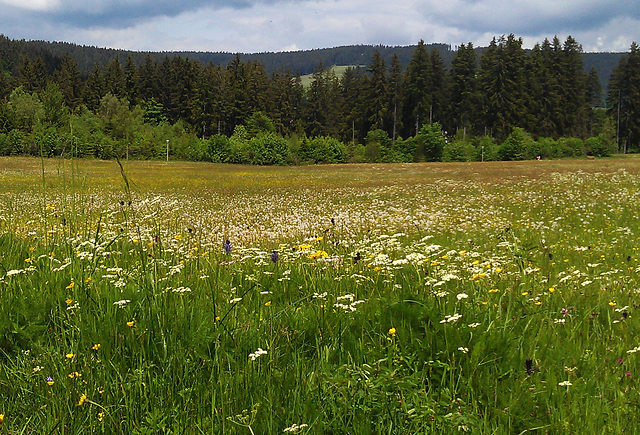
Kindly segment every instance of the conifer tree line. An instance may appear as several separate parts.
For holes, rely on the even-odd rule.
[[[377,50],[366,67],[350,67],[341,76],[318,64],[308,84],[290,70],[269,74],[259,61],[243,62],[238,55],[226,65],[204,64],[185,57],[166,57],[159,64],[149,56],[137,65],[130,55],[123,62],[116,56],[105,66],[97,65],[86,75],[81,74],[75,61],[68,55],[55,65],[44,55],[25,57],[14,75],[5,70],[0,76],[0,155],[70,155],[101,158],[164,158],[168,146],[172,158],[235,163],[266,164],[329,163],[341,162],[509,160],[580,156],[586,154],[604,156],[616,152],[638,152],[640,146],[640,48],[634,43],[612,73],[607,91],[602,91],[596,70],[584,71],[581,45],[570,36],[563,43],[556,37],[525,51],[520,38],[511,35],[494,38],[480,56],[471,43],[459,45],[449,68],[436,49],[429,51],[422,40],[418,44],[406,69],[395,54],[387,63]]]

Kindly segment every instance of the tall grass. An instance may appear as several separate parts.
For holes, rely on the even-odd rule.
[[[637,380],[638,230],[639,162],[632,158],[594,162],[530,162],[519,164],[386,165],[294,168],[254,168],[198,164],[130,163],[121,170],[116,163],[50,160],[0,159],[0,207],[0,433],[181,433],[508,433],[635,432],[639,400]],[[229,254],[222,248],[227,238],[232,245]]]

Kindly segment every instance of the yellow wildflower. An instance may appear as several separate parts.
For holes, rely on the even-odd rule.
[[[264,305],[268,307],[269,306],[271,305],[271,301],[267,301]]]
[[[67,287],[66,285],[66,289],[73,289],[75,285],[76,284],[72,281]]]
[[[126,322],[127,326],[132,327],[134,326],[135,322],[135,320],[131,320],[131,321]]]
[[[91,349],[93,350],[97,350],[96,351],[100,349],[101,345],[102,344],[97,343],[93,345]]]
[[[396,329],[392,327],[392,328],[388,329],[390,330],[388,331],[389,335],[394,336],[396,335]]]
[[[80,397],[80,398],[77,404],[79,406],[83,405],[87,399],[87,395],[83,393]]]
[[[72,359],[74,356],[74,354],[72,353],[68,353],[65,355],[67,359]]]

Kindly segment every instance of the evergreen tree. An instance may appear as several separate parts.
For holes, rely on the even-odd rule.
[[[342,120],[339,138],[344,141],[353,143],[362,141],[368,131],[368,123],[363,119],[364,107],[366,100],[364,89],[365,83],[363,69],[350,67],[345,70],[340,80],[340,95],[343,102],[340,116]]]
[[[271,113],[271,117],[274,121],[277,132],[285,136],[293,133],[297,131],[301,128],[303,100],[304,90],[299,77],[293,77],[290,71],[282,73],[274,73],[271,80],[273,89],[273,101]]]
[[[478,109],[478,85],[476,75],[477,64],[476,53],[471,42],[466,46],[462,43],[458,48],[456,55],[452,61],[450,78],[451,88],[450,92],[451,118],[454,120],[456,129],[466,129],[473,126],[475,119],[475,114]]]
[[[137,71],[135,63],[131,54],[128,54],[127,61],[124,70],[124,95],[132,105],[138,102],[137,80]]]
[[[56,82],[63,95],[65,103],[72,111],[81,103],[82,82],[81,77],[76,61],[67,55],[63,59],[59,69],[56,74]]]
[[[386,69],[385,62],[377,49],[372,56],[371,63],[368,68],[369,78],[366,94],[368,103],[366,117],[368,126],[368,130],[382,129],[384,130],[387,125],[388,102],[387,97]]]
[[[124,72],[120,64],[118,57],[114,57],[110,62],[107,68],[104,78],[105,92],[110,93],[119,98],[127,97],[127,94],[125,84],[125,77]]]
[[[241,60],[239,55],[236,55],[234,59],[227,65],[226,74],[225,92],[224,96],[225,110],[227,117],[225,124],[226,131],[230,132],[234,131],[235,127],[243,124],[247,117],[250,116],[249,110],[250,104],[247,88],[248,77],[246,65]]]
[[[392,114],[392,132],[391,136],[393,145],[395,143],[399,129],[401,129],[401,124],[399,119],[399,115],[401,112],[401,103],[403,96],[402,92],[403,86],[403,74],[402,67],[399,56],[394,52],[391,61],[388,84],[388,95],[387,99],[389,109]]]
[[[512,129],[522,122],[526,114],[525,81],[525,57],[521,39],[517,39],[511,34],[507,38],[501,37],[498,41],[494,38],[482,57],[480,67],[480,88],[482,95],[484,126],[497,137],[503,139],[509,135]]]
[[[407,69],[405,81],[405,98],[403,102],[403,136],[406,137],[416,135],[420,129],[420,125],[427,117],[429,103],[428,102],[429,78],[429,57],[423,40],[420,40],[414,51],[413,55]]]
[[[585,137],[588,116],[588,112],[590,107],[589,103],[586,99],[586,77],[582,57],[582,46],[575,41],[570,35],[565,41],[562,53],[562,63],[563,79],[561,85],[562,92],[561,95],[562,109],[565,129],[561,134],[579,137]]]
[[[444,61],[441,56],[438,50],[432,48],[429,58],[429,64],[428,87],[427,100],[424,107],[428,110],[428,120],[430,124],[438,121],[441,125],[446,119],[445,113],[448,103],[448,92],[447,73]]]
[[[23,86],[24,90],[28,92],[38,92],[45,89],[47,82],[47,75],[42,57],[36,56],[32,61],[29,57],[25,57],[20,72],[20,85]]]
[[[144,62],[137,71],[136,78],[136,88],[138,99],[137,101],[144,100],[148,100],[152,98],[158,99],[159,93],[159,85],[157,68],[150,55],[147,54]]]
[[[613,71],[609,82],[607,103],[610,115],[616,122],[616,129],[618,133],[618,150],[623,152],[630,151],[637,151],[640,146],[640,48],[634,41],[627,55],[621,59]]]
[[[270,79],[263,64],[257,61],[252,61],[247,64],[247,93],[249,98],[248,103],[248,115],[258,112],[269,113],[271,109],[270,107],[272,102]]]
[[[100,65],[96,64],[87,78],[82,94],[83,104],[90,110],[94,112],[98,109],[101,100],[106,93]]]

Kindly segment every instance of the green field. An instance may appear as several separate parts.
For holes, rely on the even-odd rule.
[[[638,308],[639,304],[640,158],[518,162],[258,167],[172,162],[116,162],[54,159],[0,158],[0,434],[195,434],[540,433],[636,433],[640,428]]]
[[[329,72],[333,74],[337,77],[340,78],[348,68],[356,68],[360,67],[366,70],[367,66],[365,65],[345,65],[347,66],[339,65],[334,65],[329,68]],[[313,74],[308,74],[300,76],[301,82],[304,88],[308,88],[313,81]]]

